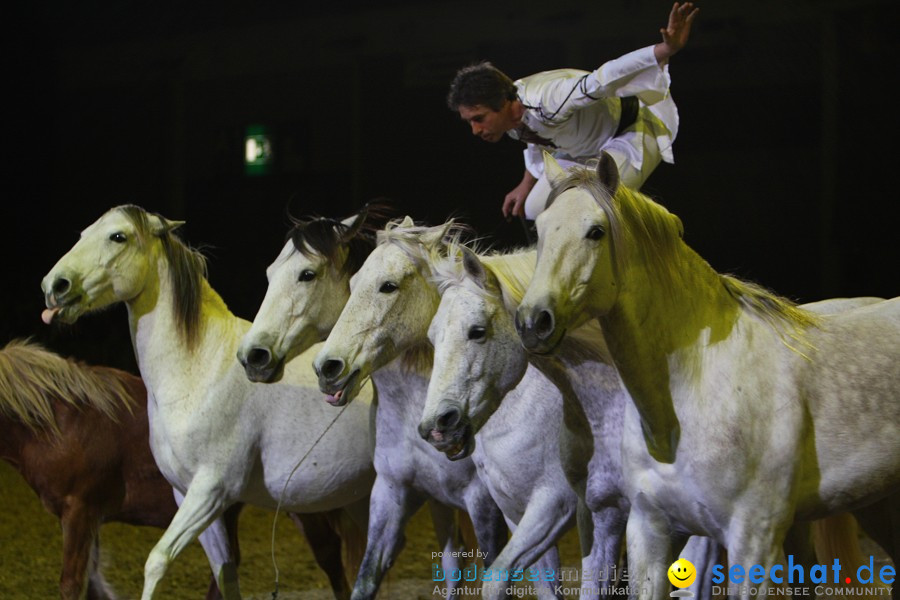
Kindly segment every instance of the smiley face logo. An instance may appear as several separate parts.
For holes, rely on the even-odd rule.
[[[695,580],[697,571],[693,564],[686,559],[680,558],[671,565],[667,572],[669,581],[677,588],[685,588],[691,585]]]

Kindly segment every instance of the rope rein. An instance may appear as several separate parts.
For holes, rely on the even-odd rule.
[[[280,495],[273,520],[271,539],[271,555],[273,567],[275,572],[274,589],[271,596],[272,600],[277,600],[279,592],[279,576],[280,574],[275,555],[275,542],[277,521],[284,498],[288,484],[295,473],[311,452],[331,428],[337,420],[343,413],[349,405],[349,402],[340,409],[334,418],[322,432],[293,468],[284,484],[283,488]]]

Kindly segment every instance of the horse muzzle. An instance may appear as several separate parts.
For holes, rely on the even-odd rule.
[[[555,316],[552,309],[540,307],[528,307],[520,306],[515,315],[515,326],[524,348],[530,352],[538,354],[548,354],[554,351],[562,339],[564,332],[560,333],[557,329]]]
[[[277,357],[270,349],[260,345],[256,345],[248,348],[241,347],[238,351],[237,358],[244,369],[247,377],[251,382],[266,383],[273,383],[279,381],[283,375],[285,361],[284,357]]]
[[[41,286],[44,293],[46,310],[42,311],[42,320],[48,325],[55,321],[70,323],[76,321],[78,314],[76,308],[83,296],[72,278],[61,275],[55,275],[51,273],[42,282]]]
[[[454,402],[443,401],[437,418],[421,422],[418,428],[420,436],[437,450],[445,454],[449,460],[454,461],[469,457],[474,450],[474,438],[471,424]]]
[[[361,370],[357,369],[345,376],[341,376],[346,369],[344,361],[339,359],[329,359],[314,363],[314,369],[318,377],[320,391],[326,394],[326,401],[333,406],[342,407],[353,399],[357,392],[357,385],[361,378]]]

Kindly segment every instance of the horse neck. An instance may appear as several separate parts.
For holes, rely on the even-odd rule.
[[[372,381],[378,393],[378,409],[379,423],[402,423],[402,433],[415,432],[414,428],[410,429],[407,425],[418,425],[424,408],[430,373],[426,370],[418,368],[406,368],[401,363],[403,358],[399,358],[372,373]]]
[[[645,260],[628,261],[621,278],[622,286],[613,309],[599,319],[617,368],[639,412],[645,439],[652,456],[662,462],[674,462],[680,431],[671,389],[696,380],[703,365],[696,358],[703,345],[723,340],[730,334],[740,313],[738,304],[721,284],[720,276],[701,258],[683,243],[679,243],[673,255],[667,258],[662,268],[651,269]]]
[[[192,344],[175,316],[175,293],[169,277],[169,267],[166,260],[159,260],[157,270],[158,276],[155,281],[151,280],[142,292],[128,304],[129,320],[133,345],[142,377],[149,389],[157,389],[163,382],[189,381],[194,385],[199,384],[198,373],[214,377],[232,365],[241,333],[241,321],[231,314],[224,302],[203,277],[201,283],[199,319],[195,338]]]
[[[0,429],[3,433],[0,437],[0,458],[6,461],[18,471],[21,473],[24,466],[22,459],[23,449],[28,443],[36,438],[36,434],[31,431],[28,427],[14,419],[3,416],[0,416]]]
[[[480,257],[484,264],[496,277],[502,293],[502,301],[510,314],[514,314],[517,307],[530,283],[534,273],[537,253],[535,249],[527,249],[517,252],[508,254],[486,255]]]

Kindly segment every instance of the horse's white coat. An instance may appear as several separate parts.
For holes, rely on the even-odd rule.
[[[900,486],[900,405],[895,398],[900,376],[900,298],[805,321],[801,310],[754,308],[779,305],[773,297],[743,288],[740,302],[722,278],[680,240],[676,218],[640,195],[624,200],[636,204],[633,214],[652,215],[640,224],[624,223],[620,247],[613,249],[610,240],[620,214],[608,214],[584,187],[568,186],[538,219],[539,257],[535,276],[517,312],[523,331],[532,348],[551,348],[570,326],[597,316],[615,361],[634,401],[626,408],[622,458],[632,507],[627,529],[630,572],[642,598],[664,598],[668,589],[665,573],[671,561],[670,532],[682,530],[713,537],[727,548],[730,564],[770,566],[776,562],[786,529],[795,518],[811,518],[857,507],[897,491]],[[666,241],[655,233],[663,229],[671,233]],[[671,255],[653,255],[666,247]],[[635,241],[636,230],[646,237]]]
[[[537,410],[540,396],[559,394],[536,370],[514,400],[521,410],[511,410],[508,417],[500,416],[495,426],[482,431],[472,458],[512,527],[518,524],[509,542],[490,567],[497,569],[525,568],[549,551],[536,566],[558,570],[559,564],[554,542],[573,521],[577,498],[565,480],[560,466],[556,435],[547,440],[546,431],[556,431],[552,422],[560,416]],[[317,370],[329,361],[338,361],[343,367],[332,378],[345,397],[353,392],[353,382],[364,380],[381,367],[407,351],[426,348],[428,327],[439,303],[438,290],[430,280],[431,270],[426,261],[417,261],[394,243],[381,243],[371,254],[362,268],[353,278],[351,298],[316,360]],[[439,243],[444,227],[423,230],[419,243],[426,245]],[[497,588],[484,588],[485,597],[496,597],[501,591]],[[552,597],[552,588],[541,588],[542,597]]]
[[[211,529],[201,537],[225,598],[240,598],[231,552],[223,535],[219,518],[227,506],[239,501],[274,508],[285,491],[283,509],[295,512],[315,512],[347,506],[365,521],[365,504],[375,476],[372,460],[371,387],[363,388],[360,401],[347,409],[314,447],[315,440],[338,415],[321,401],[308,360],[301,357],[285,370],[284,384],[262,385],[249,383],[235,358],[238,342],[250,324],[233,316],[204,278],[201,283],[200,323],[195,345],[188,344],[172,312],[175,294],[160,236],[168,236],[169,224],[154,215],[149,217],[153,235],[142,236],[124,212],[114,208],[85,230],[74,247],[55,265],[42,283],[50,305],[62,306],[58,316],[71,322],[86,311],[125,301],[139,369],[147,386],[152,450],[161,470],[183,498],[173,521],[146,561],[143,600],[151,599],[170,562],[208,526]],[[292,469],[309,449],[308,456],[284,488]],[[71,283],[68,291],[60,294],[57,283],[63,279]]]
[[[442,569],[448,576],[460,569],[456,536],[455,515],[448,507],[466,510],[472,519],[481,550],[495,557],[505,542],[506,530],[503,516],[470,459],[450,463],[427,444],[415,431],[427,389],[427,376],[403,370],[395,365],[377,371],[371,376],[377,391],[376,413],[375,466],[377,474],[370,501],[368,543],[353,593],[353,599],[374,598],[384,575],[403,546],[405,525],[427,499],[442,555]],[[312,252],[305,254],[295,250],[290,240],[267,271],[269,287],[251,328],[242,341],[239,356],[247,357],[253,349],[262,350],[270,356],[271,363],[280,365],[328,334],[350,296],[349,275],[341,263]],[[448,581],[448,587],[455,588],[458,582]]]

